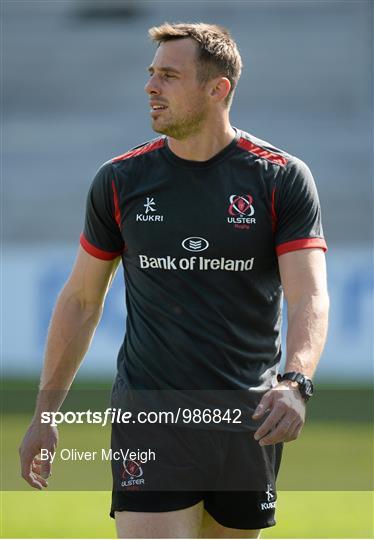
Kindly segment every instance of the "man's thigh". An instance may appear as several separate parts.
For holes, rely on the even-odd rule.
[[[118,538],[199,538],[202,524],[203,510],[203,503],[199,502],[193,506],[178,510],[162,512],[141,512],[127,511],[115,512],[115,518]]]
[[[263,500],[266,495],[264,492],[243,492],[226,491],[224,492],[211,492],[206,494],[204,498],[204,508],[205,512],[203,516],[202,533],[202,538],[258,538],[261,529],[275,525],[275,505],[264,505]]]
[[[259,538],[260,536],[261,530],[259,529],[250,530],[246,529],[237,529],[226,527],[217,522],[205,509],[204,511],[201,530],[200,535],[201,538],[217,538],[215,539],[224,538]]]

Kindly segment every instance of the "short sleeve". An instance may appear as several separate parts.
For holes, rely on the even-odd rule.
[[[294,158],[287,168],[285,174],[280,183],[273,191],[273,211],[275,231],[275,248],[278,256],[291,251],[309,248],[320,248],[326,251],[327,247],[323,234],[321,219],[321,212],[318,194],[312,174],[307,165],[300,160]]]
[[[122,254],[124,247],[124,243],[120,229],[121,222],[119,205],[113,170],[111,164],[107,163],[102,166],[97,173],[91,185],[87,198],[84,229],[80,238],[80,243],[85,251],[97,258],[105,260],[111,260]]]

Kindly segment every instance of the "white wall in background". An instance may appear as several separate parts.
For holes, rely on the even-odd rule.
[[[24,376],[39,373],[42,363],[43,349],[50,315],[60,289],[67,278],[75,256],[76,246],[56,247],[42,245],[41,247],[5,248],[3,252],[2,276],[2,348],[1,352],[3,375]],[[329,339],[318,372],[320,377],[343,379],[368,380],[372,374],[373,351],[373,316],[374,294],[373,261],[370,249],[349,247],[335,249],[332,245],[327,255],[331,304]],[[119,269],[111,290],[108,295],[103,317],[80,373],[82,375],[112,376],[115,370],[117,353],[123,338],[125,326],[124,287],[122,283],[122,268]]]

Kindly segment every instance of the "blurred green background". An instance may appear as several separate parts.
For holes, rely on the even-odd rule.
[[[82,492],[11,492],[3,493],[2,506],[4,510],[4,518],[2,524],[2,537],[11,538],[116,538],[114,521],[108,516],[110,500],[110,492]],[[279,492],[277,516],[278,523],[275,527],[263,530],[262,538],[373,538],[373,495],[369,492],[304,492]]]

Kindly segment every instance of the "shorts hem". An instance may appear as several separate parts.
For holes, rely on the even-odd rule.
[[[224,527],[233,529],[248,530],[256,530],[268,528],[272,527],[276,525],[276,520],[274,519],[267,520],[261,521],[251,521],[250,525],[248,522],[243,523],[239,518],[237,520],[230,518],[226,520],[216,514],[212,511],[205,507],[205,509],[211,516],[215,521]]]

